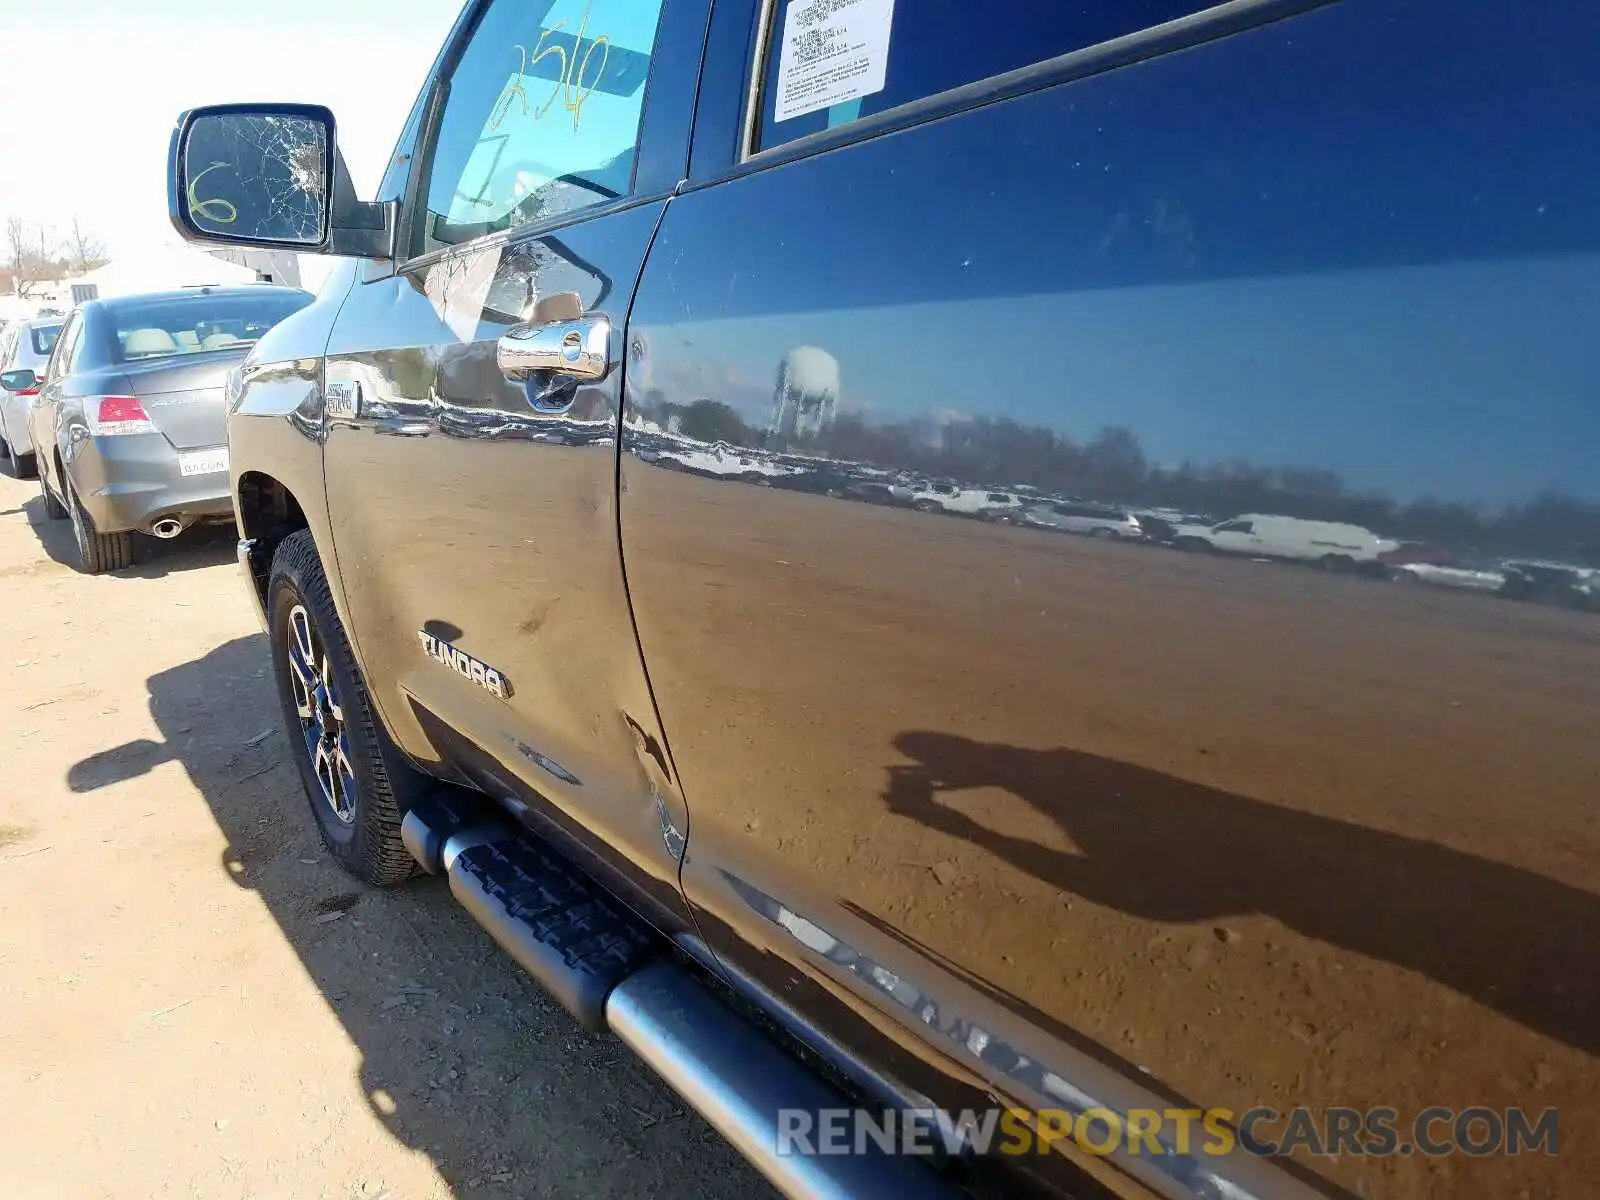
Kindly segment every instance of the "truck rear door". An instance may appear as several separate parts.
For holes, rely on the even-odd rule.
[[[1173,1194],[1294,1194],[1269,1160],[1178,1148],[1171,1107],[1290,1108],[1392,1105],[1404,1139],[1427,1107],[1530,1105],[1600,1119],[1593,1058],[1600,1049],[1600,832],[1593,821],[1600,652],[1594,613],[1100,539],[853,500],[852,480],[928,481],[1215,515],[1283,513],[1483,551],[1583,563],[1600,551],[1593,329],[1599,312],[1600,34],[1594,5],[1321,4],[1001,3],[984,8],[809,0],[767,6],[718,0],[688,187],[669,207],[634,301],[621,520],[630,591],[653,688],[694,818],[683,883],[716,953],[878,1069],[945,1104],[1155,1110],[1169,1153],[1132,1155],[1114,1135],[1103,1158]],[[1303,1161],[1324,1180],[1363,1194],[1583,1194],[1600,1152],[1571,1140],[1550,1154],[1341,1154]],[[680,469],[713,453],[752,460],[739,474]],[[1285,1139],[1282,1119],[1251,1128],[1263,1144]]]

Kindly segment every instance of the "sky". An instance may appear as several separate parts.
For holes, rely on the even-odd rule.
[[[165,164],[171,128],[182,109],[229,100],[325,103],[338,119],[340,145],[359,193],[369,198],[424,78],[462,3],[456,0],[207,0],[0,0],[0,46],[5,47],[5,99],[0,118],[0,222],[13,215],[67,229],[76,214],[85,229],[105,241],[112,252],[177,238],[166,217]]]

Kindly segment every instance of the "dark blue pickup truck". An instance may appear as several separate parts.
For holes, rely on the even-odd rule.
[[[1590,1196],[1599,1174],[1600,907],[1600,6],[1475,0],[1006,0],[971,8],[876,0],[471,0],[444,45],[372,200],[355,195],[325,108],[236,104],[184,113],[172,138],[170,210],[191,241],[343,255],[321,297],[267,334],[229,382],[229,444],[242,567],[263,622],[312,813],[333,856],[375,886],[434,871],[506,949],[591,1028],[611,1027],[789,1196],[1020,1195],[1200,1197]],[[1240,528],[1267,516],[1355,528],[1372,552],[1294,562],[1178,530]],[[1115,511],[1110,523],[1027,520],[1027,514]],[[1562,586],[1515,586],[1537,562]]]

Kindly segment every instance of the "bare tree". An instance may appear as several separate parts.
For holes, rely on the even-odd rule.
[[[9,217],[6,224],[6,244],[14,274],[14,286],[18,296],[31,297],[39,291],[42,284],[58,277],[63,273],[65,264],[58,259],[59,244],[52,230],[41,223],[31,223],[20,217]]]
[[[82,273],[100,266],[109,261],[105,244],[102,240],[83,230],[79,218],[75,213],[66,242],[67,265],[75,272]]]
[[[31,236],[28,224],[23,218],[13,216],[8,218],[6,224],[6,233],[8,253],[8,265],[20,270],[26,260],[31,248]]]

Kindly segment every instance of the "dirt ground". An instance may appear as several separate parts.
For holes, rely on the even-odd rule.
[[[45,519],[35,483],[0,477],[0,1112],[0,1195],[10,1200],[143,1196],[340,1198],[483,1196],[753,1197],[770,1194],[753,1172],[612,1037],[586,1035],[479,931],[434,880],[382,894],[359,886],[324,857],[277,725],[266,653],[233,567],[231,530],[181,540],[115,577],[87,578],[69,568],[70,528]]]

